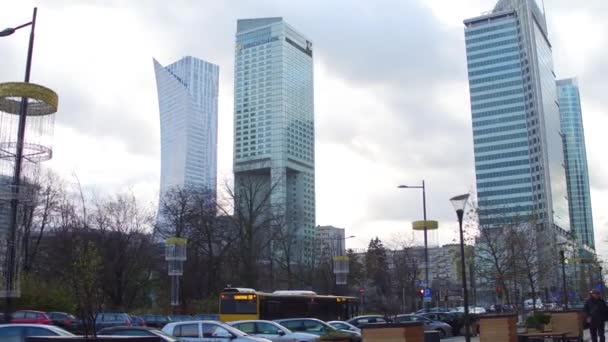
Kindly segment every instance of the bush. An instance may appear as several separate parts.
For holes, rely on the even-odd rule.
[[[550,323],[551,317],[550,315],[542,313],[537,312],[527,317],[526,322],[526,327],[529,328],[540,329],[544,326]]]

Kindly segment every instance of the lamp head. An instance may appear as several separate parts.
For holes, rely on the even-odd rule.
[[[11,35],[15,32],[15,29],[13,28],[7,28],[1,31],[0,32],[0,37],[3,37]]]
[[[470,195],[468,194],[464,194],[462,195],[456,196],[450,199],[451,202],[454,208],[457,212],[459,211],[464,212],[466,206]]]

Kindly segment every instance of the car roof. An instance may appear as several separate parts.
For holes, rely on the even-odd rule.
[[[298,320],[312,320],[321,322],[326,323],[322,321],[322,320],[314,318],[289,318],[285,319],[277,319],[273,321],[278,322],[284,322]]]
[[[277,322],[276,321],[266,320],[240,320],[236,321],[232,321],[227,323],[227,324],[238,323],[255,322],[268,323],[272,323],[277,324]]]
[[[158,330],[158,329],[150,327],[134,326],[115,326],[113,327],[109,327],[101,329],[102,330],[106,331],[121,330],[148,330],[146,331],[153,330]]]
[[[47,313],[43,311],[34,310],[30,310],[26,309],[27,310],[18,310],[14,312],[26,312],[41,313]]]
[[[170,322],[165,326],[172,326],[184,324],[191,324],[206,323],[221,324],[223,323],[219,321],[209,320],[191,320],[187,321]]]

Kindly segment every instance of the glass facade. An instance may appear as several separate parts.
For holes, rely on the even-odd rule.
[[[591,203],[585,140],[578,83],[574,79],[557,80],[557,89],[559,101],[561,128],[563,134],[564,150],[568,190],[569,210],[572,230],[576,239],[589,247],[595,249],[593,220]]]
[[[207,189],[215,193],[217,180],[217,123],[219,67],[215,65],[193,57],[187,56],[167,66],[162,66],[154,59],[159,105],[161,137],[161,192],[172,187],[193,187],[201,189]]]
[[[312,42],[291,28],[282,18],[238,19],[235,50],[234,147],[234,161],[235,183],[237,190],[244,180],[255,176],[271,190],[270,205],[280,215],[286,218],[289,229],[297,232],[301,255],[310,261],[312,240],[314,236],[315,220],[314,139],[313,62]]]
[[[555,224],[564,229],[569,229],[569,216],[566,198],[566,187],[557,100],[550,43],[547,38],[545,18],[533,0],[500,0],[491,13],[464,21],[475,158],[480,225],[492,226],[529,218],[551,225]]]

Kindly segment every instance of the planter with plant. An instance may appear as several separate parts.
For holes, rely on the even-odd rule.
[[[544,332],[546,327],[550,322],[551,320],[551,316],[547,314],[537,312],[527,317],[526,322],[526,327],[529,329],[534,329],[540,332]]]

